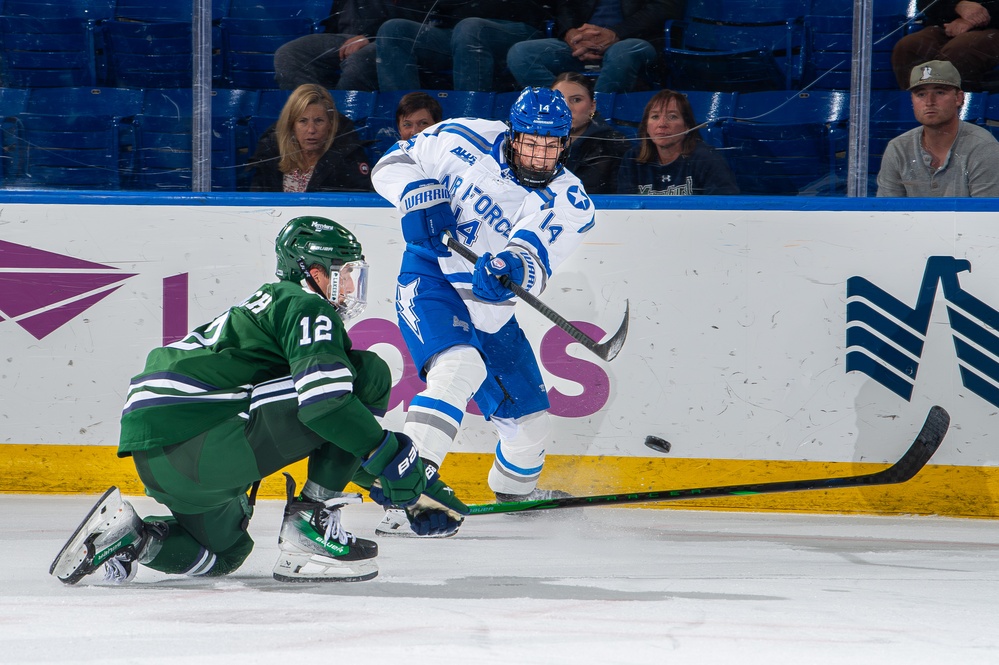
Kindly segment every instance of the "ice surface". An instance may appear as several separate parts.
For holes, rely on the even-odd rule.
[[[0,496],[0,663],[327,663],[548,665],[553,664],[733,664],[999,664],[999,525],[992,521],[918,517],[890,518],[602,508],[523,515],[486,515],[469,518],[456,538],[431,540],[380,538],[379,576],[370,582],[291,585],[271,580],[282,506],[277,501],[261,501],[249,529],[258,546],[236,575],[211,580],[169,577],[143,568],[128,587],[66,586],[47,574],[49,564],[97,496]],[[370,539],[382,509],[368,503],[344,510],[345,525]],[[165,513],[150,499],[131,497],[141,515]]]

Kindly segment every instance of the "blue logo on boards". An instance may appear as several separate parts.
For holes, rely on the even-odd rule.
[[[963,386],[995,406],[999,406],[999,349],[999,311],[964,291],[959,283],[958,274],[972,269],[969,260],[937,255],[927,260],[915,307],[910,307],[863,277],[853,276],[847,280],[847,298],[853,300],[847,304],[846,353],[846,372],[857,371],[867,375],[907,401],[911,398],[938,285],[942,288]]]

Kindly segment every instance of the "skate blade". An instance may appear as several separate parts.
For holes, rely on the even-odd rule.
[[[307,554],[281,553],[273,571],[273,578],[279,582],[294,583],[353,582],[370,580],[378,575],[378,567],[374,559],[340,563],[327,557],[313,556]]]
[[[94,570],[87,570],[87,561],[94,554],[89,551],[93,548],[86,542],[89,536],[96,526],[106,521],[116,505],[120,506],[122,502],[118,488],[112,485],[99,499],[55,558],[49,569],[49,573],[57,577],[63,582],[69,585],[75,584]]]

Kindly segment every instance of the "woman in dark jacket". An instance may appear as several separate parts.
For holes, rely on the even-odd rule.
[[[328,91],[320,85],[304,84],[292,92],[277,122],[262,135],[249,166],[254,169],[251,191],[306,192],[351,191],[371,191],[369,160],[352,122],[338,112]]]
[[[631,145],[625,136],[603,121],[596,111],[592,79],[570,70],[557,76],[551,88],[562,93],[572,113],[572,123],[569,146],[564,166],[583,182],[586,192],[590,194],[608,194],[617,192],[617,175],[621,159]]]
[[[623,157],[618,177],[618,192],[622,194],[656,195],[739,194],[739,189],[735,177],[724,158],[701,140],[690,102],[683,93],[662,89],[647,102],[638,130],[638,144]]]

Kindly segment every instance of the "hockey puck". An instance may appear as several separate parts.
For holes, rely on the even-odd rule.
[[[671,444],[667,441],[659,437],[648,435],[645,440],[645,446],[662,453],[669,453],[671,449]]]

